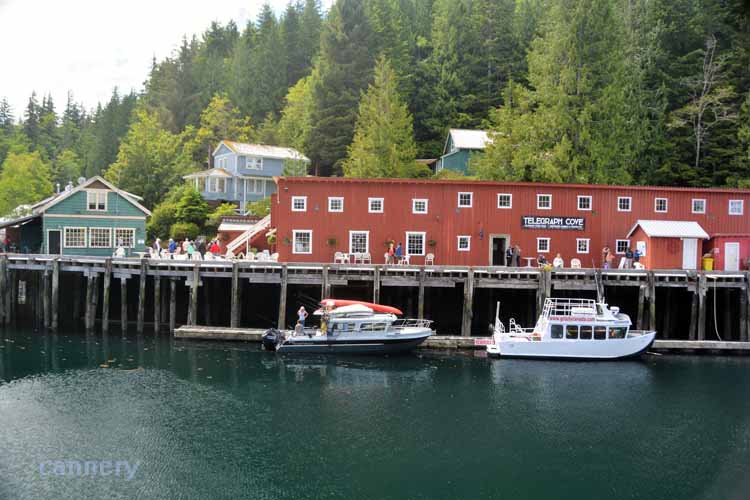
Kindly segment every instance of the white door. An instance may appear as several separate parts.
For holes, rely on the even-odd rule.
[[[693,238],[686,238],[682,240],[683,242],[683,258],[682,269],[688,269],[695,270],[697,265],[697,239]]]
[[[729,271],[739,271],[739,258],[740,248],[738,242],[727,242],[724,249],[725,255],[724,260],[724,270]]]

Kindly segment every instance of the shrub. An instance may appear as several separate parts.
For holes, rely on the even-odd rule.
[[[176,240],[181,240],[187,238],[191,239],[195,239],[200,233],[200,229],[195,223],[189,222],[179,222],[172,225],[170,233],[170,237]]]

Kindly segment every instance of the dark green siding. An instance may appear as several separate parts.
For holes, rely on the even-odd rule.
[[[469,150],[457,150],[441,158],[442,168],[452,170],[466,174],[468,170],[468,166],[470,154]]]
[[[48,209],[45,213],[54,214],[77,215],[89,215],[134,216],[142,217],[146,215],[139,208],[126,198],[114,192],[109,191],[107,199],[107,211],[87,211],[87,192],[84,190],[74,194]]]
[[[130,253],[137,251],[145,251],[145,243],[139,243],[139,241],[145,242],[146,234],[146,225],[145,216],[138,219],[119,219],[108,217],[97,218],[91,217],[50,217],[45,215],[43,218],[43,232],[44,242],[43,251],[46,252],[47,231],[50,229],[58,229],[62,232],[65,227],[106,228],[112,228],[111,246],[107,248],[66,248],[62,246],[62,255],[111,256],[115,249],[116,241],[114,241],[114,228],[131,228],[135,229],[135,248],[127,249]]]

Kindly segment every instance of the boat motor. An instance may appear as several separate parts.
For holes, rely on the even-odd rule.
[[[264,348],[269,351],[275,351],[277,346],[280,341],[281,337],[281,333],[277,329],[271,328],[266,331],[262,336],[262,343]]]

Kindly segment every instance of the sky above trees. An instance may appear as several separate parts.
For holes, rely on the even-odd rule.
[[[42,0],[0,0],[0,65],[14,77],[0,80],[0,95],[7,98],[17,117],[25,107],[32,89],[39,95],[51,95],[56,102],[65,103],[68,90],[72,90],[76,101],[91,109],[99,103],[108,101],[115,86],[124,94],[132,90],[139,91],[148,76],[153,57],[162,60],[178,47],[183,37],[202,33],[212,19],[224,23],[233,19],[238,26],[244,26],[248,20],[255,20],[264,3],[269,3],[277,14],[282,13],[288,2],[284,0],[160,0],[129,0],[125,2],[89,0],[46,1]],[[333,0],[321,0],[323,9],[329,8]],[[31,25],[36,35],[29,37]]]

